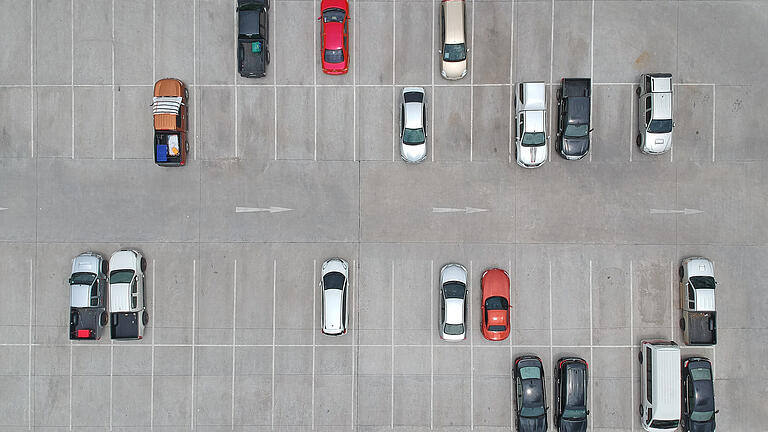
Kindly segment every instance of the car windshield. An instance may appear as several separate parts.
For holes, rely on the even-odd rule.
[[[588,124],[576,125],[569,124],[566,128],[564,133],[565,137],[578,138],[587,136],[588,132]]]
[[[691,378],[695,381],[705,380],[708,381],[712,379],[711,371],[707,368],[695,368],[690,370]]]
[[[665,120],[652,120],[649,125],[648,131],[651,133],[668,133],[672,131],[673,123],[671,119]]]
[[[656,420],[652,421],[650,426],[653,428],[666,429],[676,429],[679,425],[679,420]]]
[[[544,414],[544,408],[542,407],[523,407],[521,410],[521,416],[524,417],[531,417],[533,418],[538,417]]]
[[[545,134],[542,132],[531,132],[527,133],[524,133],[521,142],[522,145],[527,147],[534,146],[541,146],[545,144]]]
[[[578,420],[582,419],[586,417],[586,409],[582,407],[577,409],[567,409],[563,411],[562,417],[567,420]]]
[[[498,296],[488,298],[485,302],[485,306],[486,310],[506,310],[509,306],[507,301],[505,298]]]
[[[443,291],[446,298],[460,298],[458,299],[464,298],[465,292],[465,288],[464,284],[457,282],[449,282],[443,285]]]
[[[91,285],[95,279],[95,274],[79,272],[80,273],[75,273],[71,275],[70,282],[71,285]]]
[[[691,421],[700,422],[706,422],[711,420],[714,415],[714,411],[695,411],[691,413],[690,417]]]
[[[406,128],[403,133],[403,142],[406,144],[421,144],[425,142],[425,136],[423,128],[414,129],[410,129]]]
[[[444,328],[444,332],[449,335],[460,335],[464,333],[464,325],[462,324],[445,324]]]
[[[110,284],[126,283],[130,283],[132,281],[134,274],[134,270],[117,270],[110,273]]]
[[[338,272],[333,271],[326,274],[323,278],[324,289],[343,289],[344,282],[345,280],[344,275]]]
[[[326,49],[324,53],[324,60],[328,63],[339,63],[343,62],[344,58],[343,49],[331,50]]]
[[[464,61],[466,58],[466,53],[465,46],[462,42],[458,44],[447,44],[444,46],[443,59],[444,61],[453,62]]]
[[[693,276],[689,278],[691,282],[696,289],[715,289],[716,284],[714,278],[707,276]]]
[[[323,11],[323,20],[325,23],[336,22],[342,22],[345,16],[345,12],[341,9],[337,8],[330,8]]]

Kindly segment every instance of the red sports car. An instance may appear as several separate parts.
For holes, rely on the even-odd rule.
[[[322,22],[322,47],[321,54],[322,68],[325,73],[334,75],[347,73],[349,60],[348,45],[348,31],[349,9],[348,0],[321,0],[321,6],[322,16],[319,18]]]
[[[508,337],[510,330],[510,308],[509,304],[510,288],[510,281],[506,272],[500,269],[494,268],[484,272],[481,285],[482,296],[481,311],[481,327],[484,337],[489,340],[496,341],[501,341]]]

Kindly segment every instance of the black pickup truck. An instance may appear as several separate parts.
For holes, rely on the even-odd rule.
[[[96,340],[100,339],[103,329],[107,325],[108,319],[105,300],[106,290],[106,275],[108,264],[99,253],[87,252],[77,256],[73,261],[71,274],[68,281],[71,293],[69,336],[70,340]]]
[[[557,90],[558,110],[558,128],[556,145],[562,157],[569,160],[581,159],[589,152],[591,127],[590,113],[591,97],[591,78],[562,78],[561,88]]]
[[[268,0],[238,0],[238,36],[237,49],[239,74],[244,77],[256,78],[266,76],[266,66],[270,61],[268,42],[269,27],[268,22],[268,14],[269,4]]]

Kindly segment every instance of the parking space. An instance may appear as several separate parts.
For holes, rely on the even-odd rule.
[[[1,0],[0,33],[5,48],[0,57],[0,247],[3,301],[0,309],[0,429],[103,430],[515,430],[513,361],[523,354],[542,358],[549,401],[554,390],[553,368],[560,357],[579,356],[590,362],[590,428],[608,431],[640,431],[638,343],[646,338],[671,338],[682,344],[677,266],[683,256],[706,256],[714,261],[718,283],[718,346],[681,348],[683,357],[701,355],[713,360],[721,429],[759,430],[766,369],[757,362],[766,341],[765,297],[758,274],[766,257],[766,161],[761,112],[768,90],[760,78],[768,57],[761,33],[766,26],[766,5],[757,1],[468,1],[466,7],[469,72],[461,81],[441,78],[439,1],[351,1],[350,73],[331,77],[320,68],[320,1],[286,0],[270,4],[270,62],[265,79],[247,79],[236,74],[234,1],[225,0],[106,2],[35,0],[31,3]],[[72,257],[88,249],[107,256],[123,247],[139,248],[147,258],[146,285],[150,322],[142,341],[70,341],[67,336],[68,279]],[[554,148],[557,111],[555,91],[564,76],[592,76],[592,151],[583,161],[564,161],[552,147],[549,161],[539,170],[520,170],[513,161],[515,82],[546,81],[551,140]],[[163,76],[183,79],[190,91],[189,160],[183,169],[158,168],[149,160],[151,84]],[[662,156],[643,155],[635,144],[638,119],[636,81],[646,71],[674,74],[674,150]],[[449,344],[438,337],[440,268],[451,261],[467,267],[469,280],[466,340]],[[340,338],[321,333],[321,263],[336,255],[350,263],[348,332]],[[399,155],[400,94],[404,86],[423,86],[427,100],[428,156],[422,165],[405,165]],[[490,268],[501,268],[510,275],[511,335],[503,342],[486,341],[480,329],[481,277]],[[731,24],[730,32],[703,34],[699,29]]]

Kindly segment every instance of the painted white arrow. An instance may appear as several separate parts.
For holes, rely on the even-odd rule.
[[[680,214],[689,215],[703,213],[703,210],[685,208],[682,210],[656,209],[650,209],[650,214]]]
[[[235,210],[236,213],[244,213],[263,212],[276,213],[290,211],[294,209],[279,207],[273,207],[266,208],[244,207],[236,207]]]
[[[9,208],[0,207],[0,211],[6,210]]]
[[[449,208],[436,207],[432,208],[432,213],[460,213],[462,212],[466,214],[476,213],[481,212],[485,212],[489,211],[488,209],[476,208],[469,207],[461,208]]]

